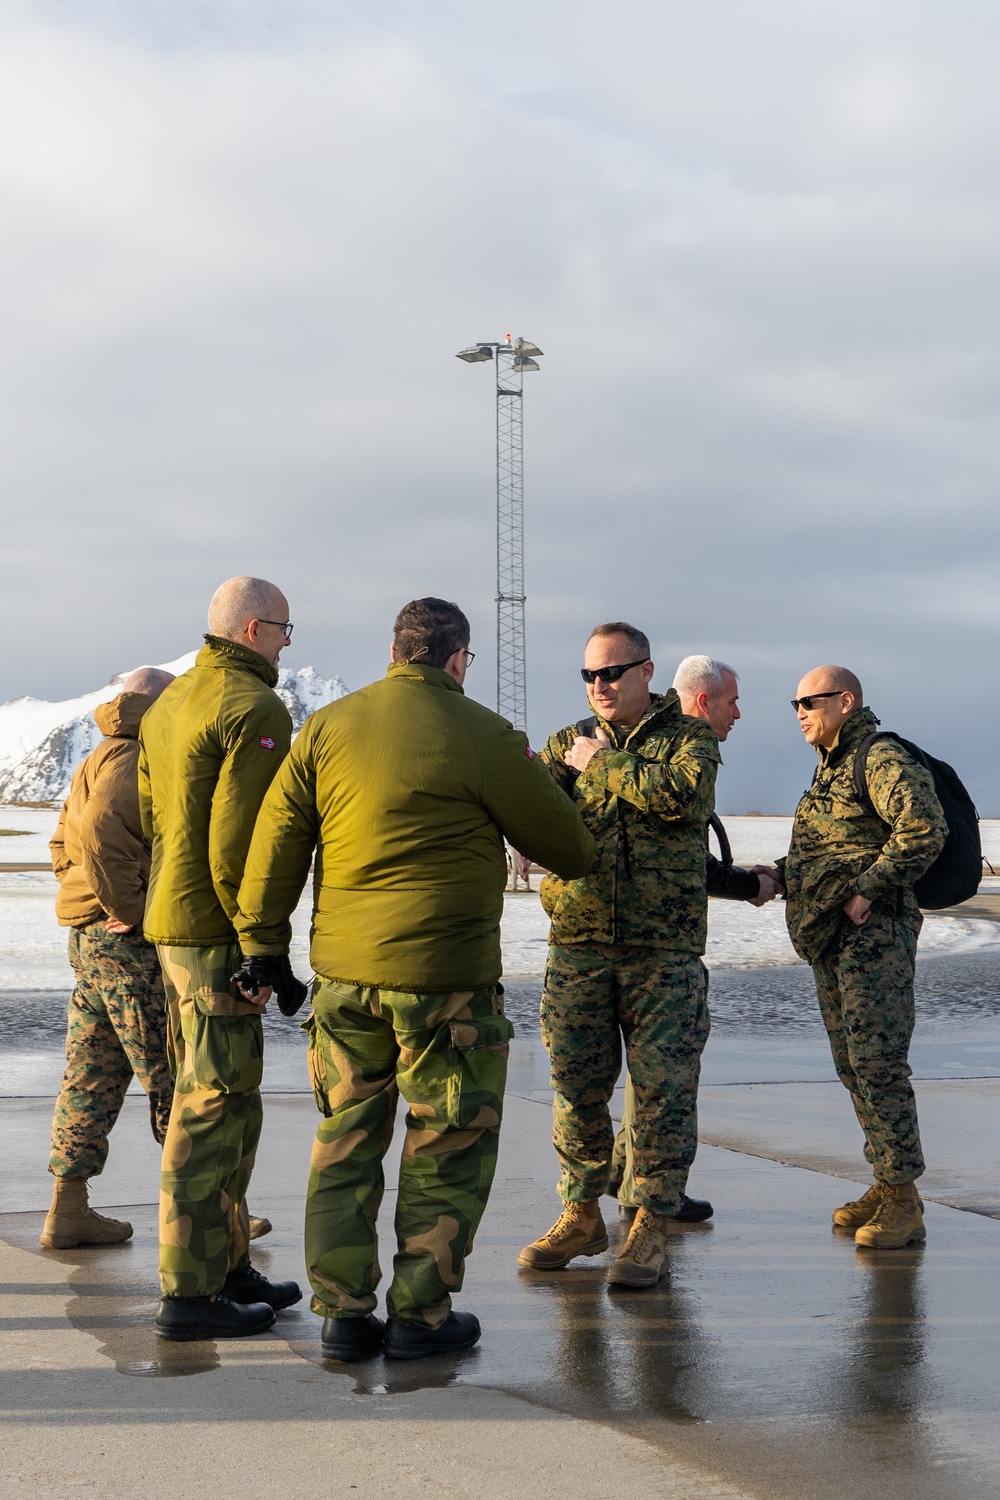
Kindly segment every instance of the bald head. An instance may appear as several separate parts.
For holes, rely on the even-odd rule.
[[[827,749],[834,745],[846,720],[864,706],[863,688],[858,677],[847,668],[835,665],[826,665],[809,671],[801,680],[796,691],[797,713],[801,730],[808,743]]]
[[[211,635],[248,647],[275,666],[287,639],[283,628],[288,621],[288,604],[284,595],[275,585],[264,579],[250,576],[238,576],[228,580],[217,588],[209,606],[208,625]]]
[[[122,684],[121,691],[139,693],[153,699],[157,698],[170,683],[175,680],[173,674],[161,669],[152,667],[140,667],[131,673]]]

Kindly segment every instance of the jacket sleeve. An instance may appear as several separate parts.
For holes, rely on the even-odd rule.
[[[68,799],[62,806],[55,832],[49,843],[50,852],[54,874],[61,880],[72,866],[66,853],[65,846],[65,823],[68,804]]]
[[[216,895],[230,921],[235,920],[240,887],[257,816],[269,787],[289,749],[291,736],[291,718],[276,695],[271,702],[259,699],[232,724],[226,727],[225,752],[213,796],[209,833],[209,863]]]
[[[270,786],[258,816],[239,893],[239,906],[234,922],[242,952],[248,956],[288,954],[292,933],[290,918],[302,895],[318,836],[315,765],[312,750],[312,737],[308,721]]]
[[[575,736],[573,730],[563,730],[552,734],[547,740],[538,757],[553,778],[563,791],[570,795],[579,773],[565,763],[563,756],[573,743]]]
[[[707,874],[706,887],[708,895],[716,898],[740,901],[748,901],[758,897],[760,890],[760,881],[758,876],[751,871],[732,865],[727,868],[715,855],[709,852],[707,856]]]
[[[142,739],[142,730],[140,725],[138,771],[138,792],[141,826],[144,837],[151,844],[154,837],[153,805],[146,752]]]
[[[81,865],[88,883],[106,913],[133,928],[141,924],[144,912],[148,864],[140,819],[137,771],[134,755],[126,751],[108,757],[102,763],[81,819],[80,834],[82,854]]]
[[[579,793],[598,801],[601,794],[618,797],[646,813],[651,813],[669,821],[707,821],[714,807],[715,779],[720,758],[717,739],[710,733],[687,734],[664,758],[649,758],[626,751],[603,748],[593,756],[578,780]]]
[[[481,762],[483,773],[483,802],[503,835],[518,852],[564,879],[575,879],[588,873],[596,856],[596,844],[574,803],[553,777],[542,758],[534,755],[523,732],[504,727]]]
[[[886,895],[896,888],[913,884],[924,874],[940,853],[947,837],[947,824],[929,772],[915,761],[904,749],[890,740],[877,740],[869,751],[867,770],[869,796],[877,814],[890,828],[890,835],[874,863],[861,873],[855,884],[856,892],[870,900]]]

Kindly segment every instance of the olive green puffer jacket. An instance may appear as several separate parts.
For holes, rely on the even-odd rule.
[[[170,684],[143,717],[140,732],[139,791],[144,830],[152,842],[152,862],[144,923],[147,940],[165,945],[208,946],[233,942],[237,897],[256,817],[263,797],[289,748],[292,724],[288,710],[272,690],[278,679],[277,669],[254,651],[227,640],[207,636],[193,668]]]
[[[417,664],[394,664],[384,679],[319,710],[307,720],[264,801],[250,850],[236,925],[244,954],[286,953],[290,939],[290,922],[316,849],[311,958],[315,972],[334,980],[401,991],[438,991],[481,988],[495,983],[501,972],[499,929],[506,878],[505,836],[520,852],[568,876],[586,873],[594,858],[594,844],[577,811],[530,750],[526,738],[496,714],[465,696],[461,686],[443,670]]]

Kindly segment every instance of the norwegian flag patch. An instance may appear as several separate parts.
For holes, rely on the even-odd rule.
[[[525,755],[529,760],[533,760],[535,757],[535,753],[530,746],[525,746]]]
[[[273,750],[275,747],[275,743],[274,739],[268,736],[261,736],[259,742],[261,748],[268,750]]]

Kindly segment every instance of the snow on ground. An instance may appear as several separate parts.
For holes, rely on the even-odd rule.
[[[67,931],[57,926],[54,915],[55,878],[45,872],[17,874],[0,872],[0,990],[64,990],[73,983],[66,955]],[[714,900],[709,902],[709,933],[706,962],[710,968],[744,968],[798,963],[786,934],[783,903],[776,902],[758,910],[741,903]],[[507,894],[502,936],[506,976],[540,976],[544,968],[549,926],[535,891]],[[40,862],[48,859],[48,841],[58,815],[52,810],[0,806],[0,827],[23,830],[13,837],[0,836],[0,862]],[[921,953],[956,953],[1000,945],[1000,923],[934,913],[926,919],[920,941]],[[738,864],[769,863],[786,849],[791,819],[734,817],[724,820]],[[309,974],[308,941],[311,897],[308,890],[294,918],[293,964],[302,976]],[[1000,870],[1000,820],[990,820],[982,824],[984,850]],[[1000,892],[1000,878],[985,878],[981,889]]]

